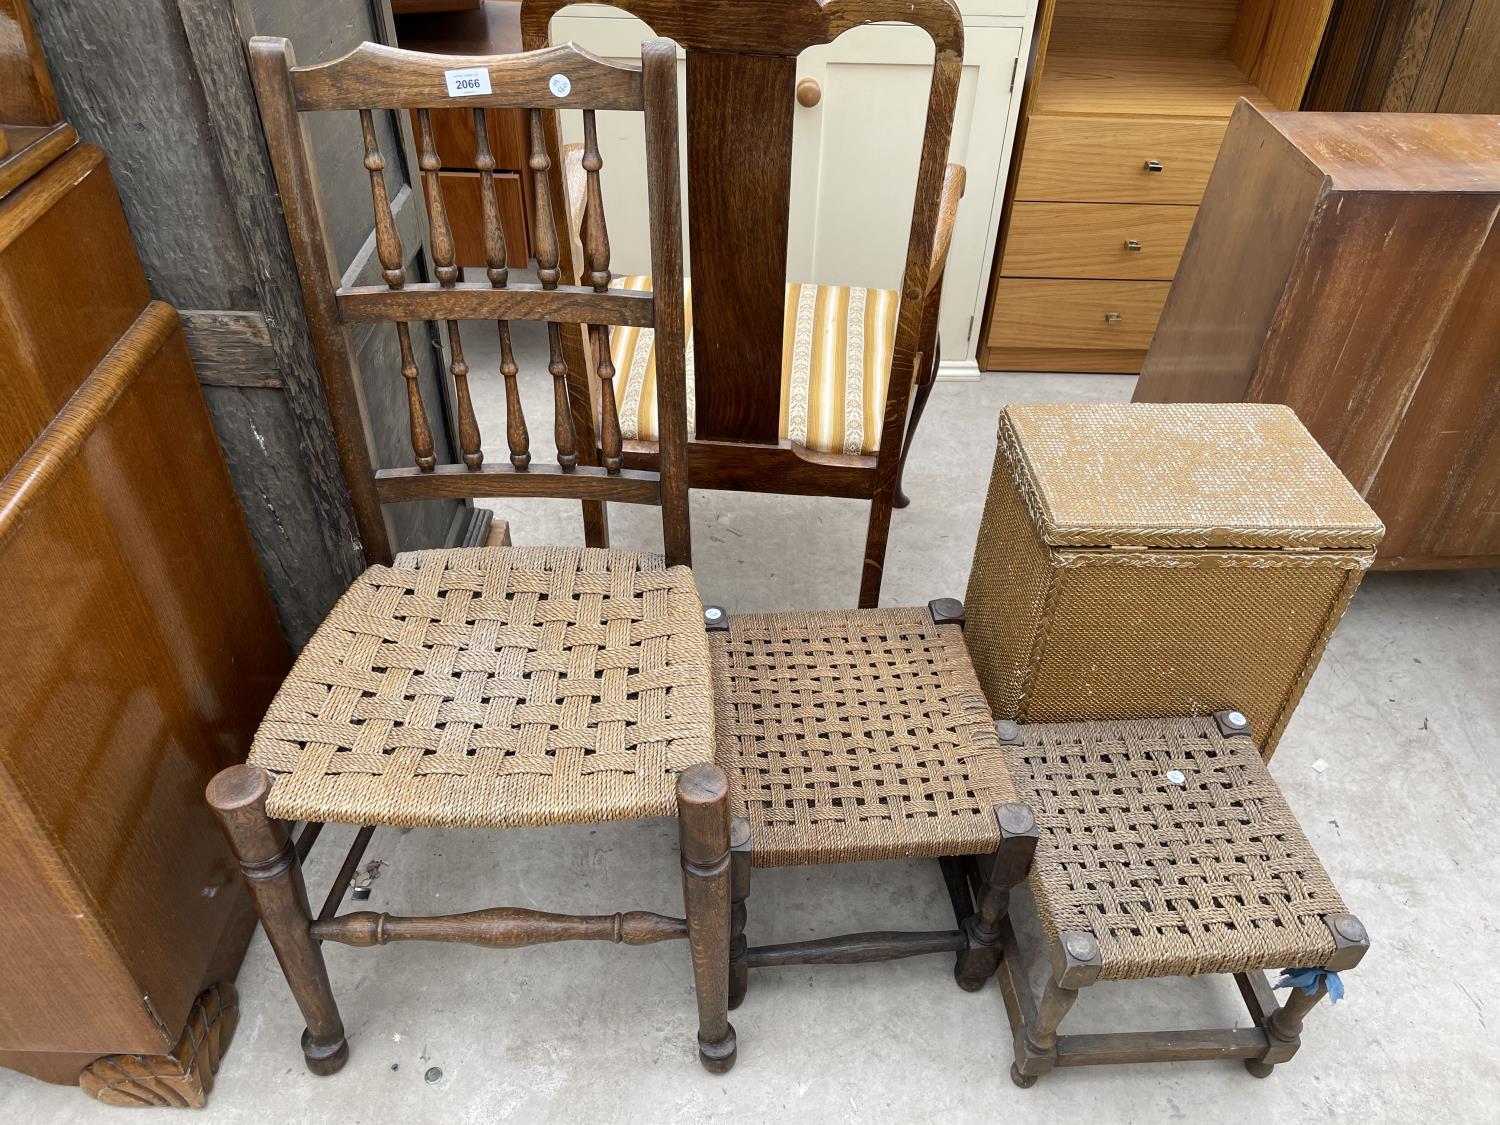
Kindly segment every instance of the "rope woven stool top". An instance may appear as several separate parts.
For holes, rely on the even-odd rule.
[[[403,826],[530,827],[675,814],[675,776],[693,763],[712,761],[713,736],[710,675],[700,599],[688,567],[667,568],[661,558],[605,549],[465,548],[407,553],[393,567],[373,566],[351,585],[301,654],[256,735],[249,760],[275,774],[266,810],[276,818]]]
[[[987,708],[957,625],[936,626],[926,608],[730,617],[728,630],[709,634],[713,654],[718,761],[732,779],[734,810],[750,820],[752,865],[762,867],[991,852],[1000,840],[993,806],[1016,800]]]
[[[1212,717],[1117,722],[1032,724],[1020,726],[1020,744],[1003,747],[1022,800],[1031,803],[1041,832],[1030,882],[1047,936],[1055,944],[1060,932],[1080,930],[1094,934],[1102,956],[1101,979],[1133,979],[1326,964],[1335,947],[1322,916],[1347,910],[1249,737],[1223,737]],[[1182,785],[1167,777],[1169,771],[1181,771]]]

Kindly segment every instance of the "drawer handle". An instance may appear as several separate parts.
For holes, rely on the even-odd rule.
[[[821,87],[818,81],[812,78],[804,78],[798,82],[795,89],[796,99],[799,105],[805,108],[813,108],[819,104],[822,94]]]
[[[1152,159],[1147,159],[1144,163],[1144,168],[1147,173],[1159,173],[1163,171],[1163,165],[1160,161]]]
[[[1112,324],[1116,324],[1120,323],[1122,319],[1120,313],[1116,311],[1107,311],[1104,315],[1107,323]]]
[[[1131,239],[1126,239],[1124,243],[1126,251],[1137,252],[1142,251],[1143,245],[1139,240]]]

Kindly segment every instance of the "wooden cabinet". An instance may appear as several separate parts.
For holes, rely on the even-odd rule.
[[[1038,48],[1026,86],[1011,195],[1006,204],[981,353],[985,369],[1137,372],[1150,339],[1166,288],[1150,288],[1172,277],[1234,105],[1241,99],[1269,109],[1298,107],[1332,0],[1206,0],[1188,5],[1174,0],[1042,0],[1037,19]],[[1067,279],[1074,283],[1055,288],[1019,282],[1023,278]],[[1040,294],[1068,293],[1063,308],[1052,310]]]
[[[1375,566],[1379,568],[1500,565],[1500,327],[1500,117],[1414,114],[1260,113],[1246,104],[1236,112],[1136,389],[1136,401],[1257,401],[1290,405],[1388,527]]]
[[[0,367],[6,372],[0,402],[0,569],[6,592],[0,647],[7,655],[7,685],[0,697],[0,883],[7,895],[0,930],[0,1065],[98,1091],[130,1073],[157,1077],[118,1096],[130,1105],[139,1092],[200,1104],[211,1076],[209,1043],[195,1055],[196,1035],[226,1048],[234,1017],[231,981],[254,924],[225,843],[201,796],[209,777],[244,756],[259,717],[290,662],[195,375],[175,309],[151,299],[102,152],[75,145],[0,201]],[[94,1060],[123,1054],[140,1057],[117,1066]],[[206,988],[212,998],[210,1012],[193,1007]]]
[[[798,104],[794,121],[787,280],[898,289],[904,264],[933,51],[931,40],[920,29],[899,25],[871,25],[852,29],[828,45],[807,50],[798,58],[797,77],[813,104]],[[967,190],[959,209],[945,275],[940,322],[944,369],[977,371],[978,343],[1018,107],[1019,66],[1029,49],[1035,0],[958,0],[965,22],[965,57],[950,158],[967,168]],[[615,272],[629,274],[647,271],[643,147],[639,122],[608,121],[601,115],[599,124],[605,196],[610,204],[612,263]],[[653,33],[642,23],[606,5],[578,5],[553,18],[552,40],[571,40],[609,59],[638,58],[640,42]],[[581,140],[576,115],[563,115],[564,141]]]

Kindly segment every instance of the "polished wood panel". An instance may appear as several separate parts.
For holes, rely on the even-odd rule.
[[[0,200],[0,309],[7,327],[0,337],[6,375],[0,382],[0,467],[9,468],[73,393],[80,381],[96,366],[149,301],[147,284],[137,265],[129,231],[101,150],[92,146],[77,146],[19,189]],[[59,247],[76,247],[79,232],[89,232],[88,253],[60,253]],[[83,294],[89,295],[88,315],[82,316],[77,303]]]
[[[289,662],[172,309],[149,304],[0,486],[0,557],[10,594],[0,644],[27,659],[12,662],[10,688],[0,699],[0,802],[5,823],[0,861],[13,901],[0,919],[0,938],[13,953],[0,968],[0,1048],[10,1050],[168,1053],[172,1048],[241,898],[225,867],[226,854],[196,793],[216,769],[238,760]],[[161,489],[163,475],[195,482],[193,489]]]
[[[1191,231],[1197,208],[1190,206],[1122,204],[1061,204],[1018,202],[1015,206],[1001,270],[1008,277],[1171,280]]]
[[[1206,186],[1226,124],[1217,120],[1167,120],[1037,116],[1032,119],[1015,189],[1016,200],[1197,204]],[[1146,161],[1160,161],[1162,171],[1147,171]]]
[[[1113,50],[1085,53],[1054,51],[1047,63],[1044,87],[1037,101],[1037,112],[1052,115],[1112,116],[1227,117],[1241,96],[1270,110],[1276,104],[1228,58],[1215,56],[1185,56],[1166,59],[1156,56],[1123,54]]]
[[[1500,561],[1500,384],[1495,380],[1500,344],[1492,306],[1500,273],[1500,118],[1457,115],[1377,114],[1260,114],[1247,106],[1237,114],[1135,394],[1141,401],[1270,401],[1290,405],[1388,526],[1376,565],[1386,567],[1493,565]],[[1243,224],[1243,209],[1252,203],[1268,220],[1250,229]]]

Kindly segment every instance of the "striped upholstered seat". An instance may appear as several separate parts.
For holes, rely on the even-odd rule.
[[[781,385],[780,436],[798,445],[825,453],[874,454],[879,447],[898,308],[898,294],[888,290],[792,283],[786,289]],[[655,350],[651,328],[616,328],[611,339],[611,357],[616,369],[615,390],[622,431],[627,439],[656,441]],[[690,281],[685,281],[687,334],[686,357],[689,425],[694,417],[695,393]],[[649,276],[615,278],[611,287],[646,291],[652,286]]]

